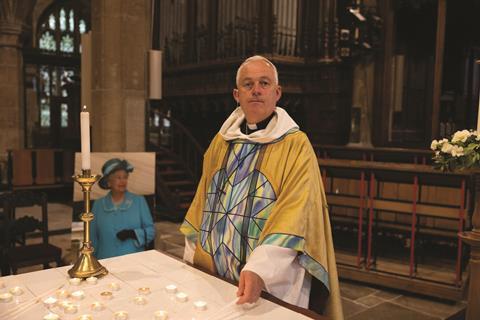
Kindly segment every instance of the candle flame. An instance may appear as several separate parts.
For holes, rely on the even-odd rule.
[[[85,104],[82,108],[82,112],[87,112],[87,107]]]

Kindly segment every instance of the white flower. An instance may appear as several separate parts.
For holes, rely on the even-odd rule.
[[[445,153],[451,154],[453,147],[454,146],[447,142],[445,143],[443,143],[441,150],[444,154]]]
[[[436,140],[433,140],[431,143],[431,150],[435,151],[437,148],[439,144],[440,143]]]
[[[455,157],[459,157],[464,155],[463,148],[464,147],[458,146],[453,146],[452,150],[451,151],[452,156]]]
[[[452,143],[456,143],[462,141],[460,142],[465,142],[471,135],[472,134],[470,131],[466,130],[461,130],[463,131],[459,131],[455,132],[455,133],[452,139]]]

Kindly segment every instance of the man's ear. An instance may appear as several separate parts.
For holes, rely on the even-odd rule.
[[[282,88],[279,84],[276,89],[277,101],[280,100],[280,99],[282,95]]]
[[[238,89],[233,89],[233,96],[237,103],[239,103],[239,93]]]

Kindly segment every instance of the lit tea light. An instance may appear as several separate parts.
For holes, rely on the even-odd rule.
[[[176,293],[177,291],[177,287],[175,285],[171,284],[172,285],[167,285],[165,288],[168,293]]]
[[[168,312],[163,310],[159,310],[154,312],[154,319],[157,320],[167,320],[168,318]]]
[[[176,294],[176,300],[180,302],[186,302],[188,299],[188,295],[186,293],[180,292]]]
[[[133,300],[135,304],[139,305],[143,305],[147,304],[147,299],[141,296],[135,296]]]
[[[84,314],[80,316],[76,319],[79,320],[93,320],[93,319],[92,315],[88,314]]]
[[[43,317],[43,320],[59,320],[60,318],[60,316],[54,313],[49,313]]]
[[[79,300],[81,300],[85,298],[85,295],[83,291],[81,290],[77,290],[79,291],[75,291],[71,293],[71,295],[74,299]]]
[[[69,283],[74,286],[76,286],[80,285],[81,281],[81,279],[79,278],[71,278],[70,280],[69,278]]]
[[[56,291],[56,296],[59,298],[68,298],[70,295],[69,291],[64,289],[61,289]]]
[[[11,295],[13,294],[6,292],[8,293],[4,293],[0,294],[0,301],[4,303],[7,303],[11,301],[13,296]]]
[[[56,298],[52,297],[48,297],[48,298],[43,301],[43,302],[45,306],[45,307],[50,308],[51,308],[56,305],[58,300]]]
[[[128,312],[124,311],[117,311],[116,313],[115,311],[114,318],[116,320],[127,320],[128,318]]]
[[[18,296],[23,294],[24,292],[24,291],[21,287],[17,286],[13,287],[9,290],[12,295]]]
[[[139,294],[145,295],[149,295],[151,292],[151,291],[149,287],[142,287],[138,289]]]
[[[91,305],[91,310],[94,311],[101,311],[105,309],[105,305],[103,303],[99,302],[93,302]]]
[[[200,310],[201,311],[206,310],[207,306],[207,303],[204,301],[202,301],[198,300],[200,301],[195,301],[194,303],[194,307],[196,310]]]
[[[100,295],[103,299],[108,300],[112,299],[113,297],[113,293],[109,291],[103,291],[105,292],[101,292]]]
[[[69,301],[65,300],[62,301],[57,304],[62,308],[64,309],[70,305],[71,305],[73,304]]]
[[[111,290],[116,291],[120,290],[120,285],[118,283],[114,282],[113,282],[109,284],[110,289],[113,289]]]
[[[74,304],[69,303],[64,306],[64,312],[68,314],[74,314],[78,312],[78,306]]]
[[[92,277],[88,277],[86,280],[87,283],[92,285],[97,284],[98,278],[93,276]]]

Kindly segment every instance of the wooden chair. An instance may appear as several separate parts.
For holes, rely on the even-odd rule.
[[[35,265],[43,264],[44,268],[49,268],[51,262],[56,262],[57,266],[62,266],[62,261],[61,257],[62,249],[48,243],[48,224],[47,197],[45,193],[36,193],[29,191],[15,191],[8,196],[8,201],[9,212],[5,213],[8,236],[6,236],[4,245],[9,268],[13,274],[17,273],[18,268]],[[16,208],[29,206],[40,205],[42,213],[42,220],[40,221],[30,216],[16,218]],[[26,234],[37,230],[41,231],[42,243],[36,244],[26,244]]]
[[[2,277],[9,274],[9,269],[6,254],[7,247],[9,247],[4,244],[7,244],[9,240],[9,236],[8,234],[6,224],[7,226],[6,213],[10,211],[8,204],[8,200],[7,194],[1,194],[0,197],[0,255],[0,268]]]

